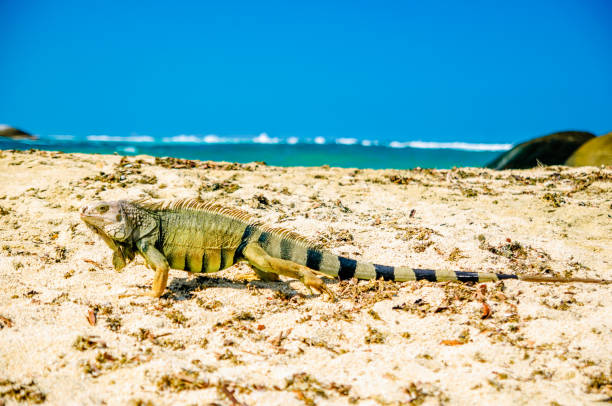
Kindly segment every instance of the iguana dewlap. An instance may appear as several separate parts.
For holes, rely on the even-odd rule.
[[[163,202],[149,201],[120,201],[100,202],[85,206],[81,213],[82,220],[101,237],[113,251],[113,265],[118,271],[138,254],[142,255],[155,274],[151,296],[158,297],[162,295],[167,284],[169,268],[195,272],[215,272],[226,268],[242,260],[248,261],[262,280],[276,280],[282,275],[301,280],[307,287],[334,296],[316,273],[320,273],[341,279],[379,279],[399,281],[422,280],[441,281],[485,282],[506,279],[518,279],[541,282],[575,282],[608,283],[598,279],[558,278],[477,272],[438,271],[412,268],[404,266],[397,267],[361,262],[333,254],[292,231],[262,224],[243,211],[197,200],[183,200]]]

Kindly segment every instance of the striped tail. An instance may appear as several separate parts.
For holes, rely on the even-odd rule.
[[[397,267],[367,263],[344,257],[335,255],[330,252],[308,248],[305,266],[331,276],[344,280],[353,278],[369,280],[374,279],[381,279],[392,281],[408,281],[427,280],[433,282],[451,281],[470,282],[490,282],[508,279],[512,279],[533,282],[552,282],[569,283],[574,282],[608,284],[612,281],[606,280],[583,278],[568,278],[505,274],[482,272],[474,272],[420,269],[416,269],[404,266]]]
[[[367,280],[380,279],[391,281],[407,281],[426,280],[434,282],[450,281],[471,282],[490,282],[508,279],[512,279],[533,282],[554,282],[569,283],[574,282],[608,284],[612,281],[580,278],[565,278],[491,273],[485,272],[444,271],[424,269],[415,269],[404,266],[396,267],[363,262],[340,256],[313,246],[304,238],[285,229],[268,227],[257,224],[247,225],[241,238],[242,242],[236,252],[236,258],[240,257],[242,250],[247,243],[256,241],[272,256],[294,262],[333,277],[337,277],[341,280],[354,278]]]

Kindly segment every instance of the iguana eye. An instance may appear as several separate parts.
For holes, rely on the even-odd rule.
[[[108,211],[109,210],[109,206],[107,205],[103,205],[98,208],[98,210],[100,213],[104,213]]]

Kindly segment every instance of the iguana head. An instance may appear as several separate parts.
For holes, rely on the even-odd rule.
[[[81,211],[81,218],[86,224],[91,229],[102,238],[107,245],[113,250],[113,265],[118,272],[130,261],[134,258],[134,252],[132,247],[132,243],[129,238],[133,232],[133,227],[123,207],[124,202],[118,201],[111,202],[97,202],[84,206]]]
[[[132,234],[132,228],[125,215],[120,201],[114,201],[110,202],[98,202],[86,205],[82,208],[81,215],[81,219],[91,228],[98,233],[104,234],[111,239],[118,241],[124,241]]]

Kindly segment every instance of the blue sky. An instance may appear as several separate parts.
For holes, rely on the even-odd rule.
[[[184,134],[244,135],[265,132],[274,137],[351,137],[388,140],[514,142],[562,129],[584,129],[600,134],[612,129],[612,1],[438,1],[424,2],[348,1],[228,1],[220,2],[52,1],[4,0],[0,2],[0,121],[40,134],[115,135],[146,134],[157,137]]]

